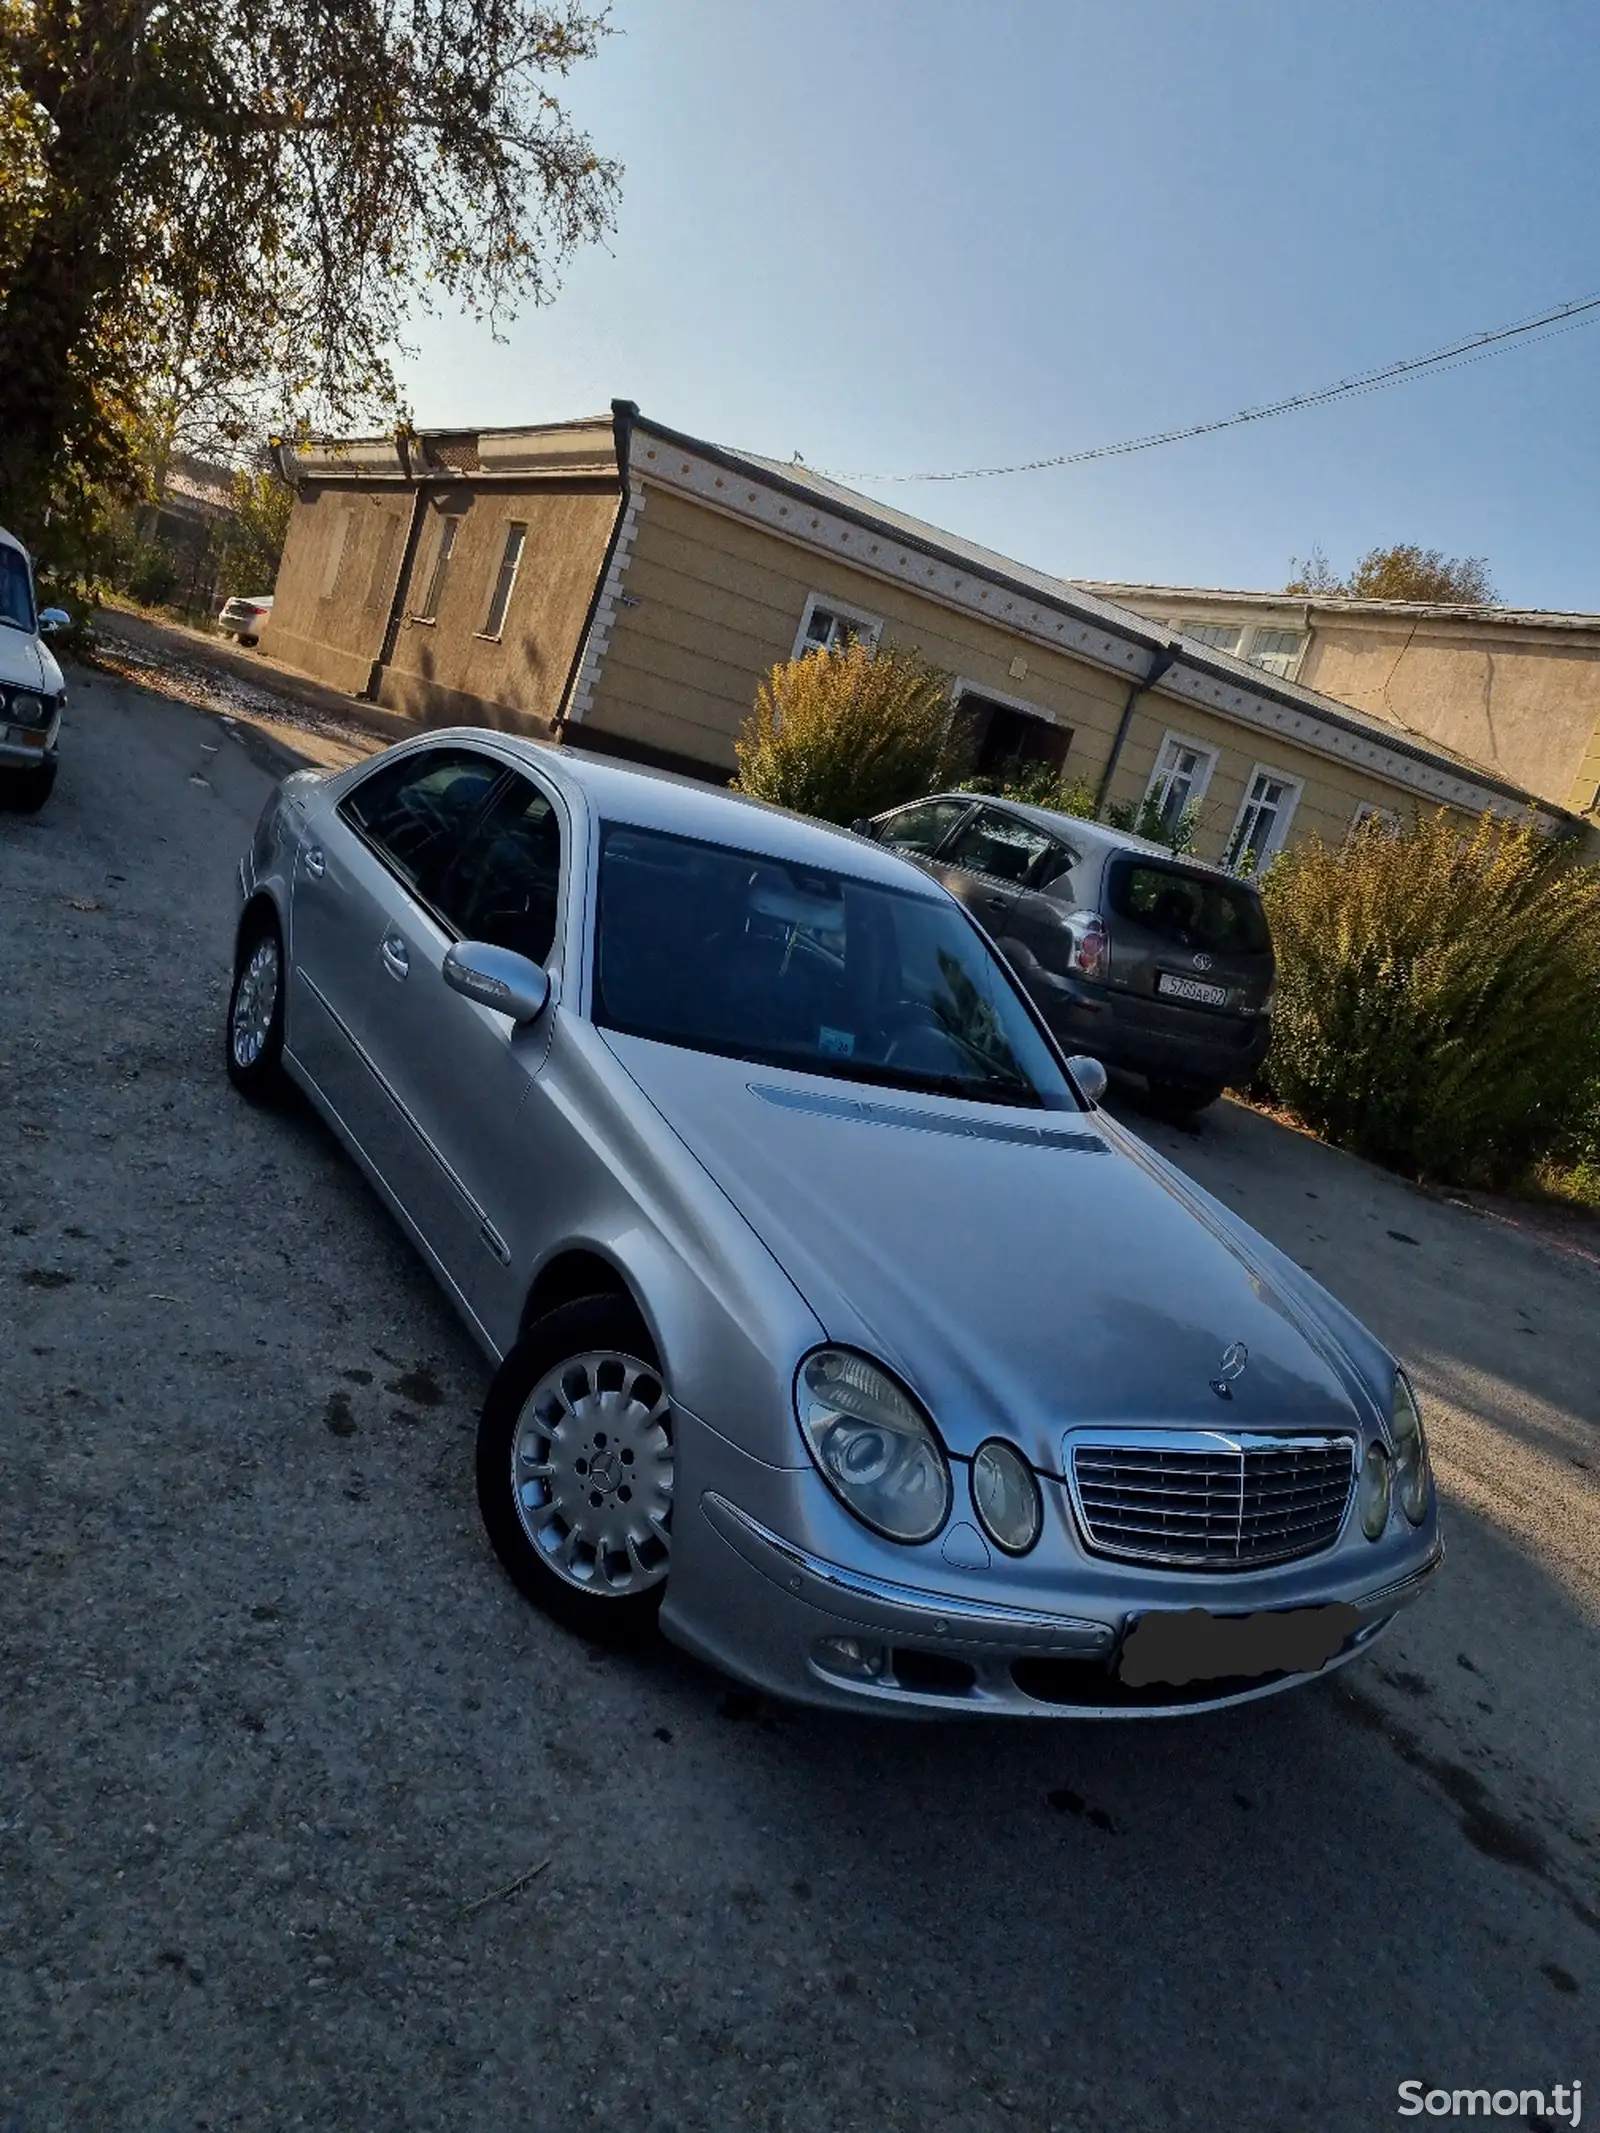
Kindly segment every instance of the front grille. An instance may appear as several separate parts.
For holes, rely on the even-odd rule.
[[[1105,1554],[1202,1569],[1243,1570],[1310,1554],[1334,1542],[1343,1523],[1354,1479],[1354,1444],[1349,1438],[1151,1432],[1140,1439],[1091,1431],[1072,1440],[1069,1468],[1075,1505],[1089,1546]]]

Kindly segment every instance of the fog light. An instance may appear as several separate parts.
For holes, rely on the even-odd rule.
[[[1380,1537],[1388,1520],[1391,1494],[1391,1468],[1389,1458],[1380,1445],[1372,1444],[1367,1449],[1358,1482],[1357,1497],[1361,1526],[1367,1538],[1374,1541]]]
[[[831,1637],[820,1640],[815,1648],[815,1660],[825,1671],[851,1679],[870,1680],[880,1678],[885,1671],[887,1660],[886,1648],[847,1637]]]

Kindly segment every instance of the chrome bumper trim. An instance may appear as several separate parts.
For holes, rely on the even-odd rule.
[[[1387,1615],[1413,1600],[1438,1572],[1446,1558],[1442,1533],[1436,1540],[1433,1552],[1421,1566],[1403,1577],[1360,1597],[1354,1603],[1363,1614]]]
[[[1105,1653],[1116,1641],[1118,1628],[1104,1622],[1047,1614],[929,1593],[857,1572],[813,1555],[777,1535],[715,1491],[705,1491],[700,1505],[713,1528],[753,1567],[797,1600],[855,1625],[872,1628],[889,1637],[903,1636],[929,1640],[941,1648],[1086,1655]]]

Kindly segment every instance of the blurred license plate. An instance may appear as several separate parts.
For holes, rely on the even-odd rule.
[[[13,727],[8,727],[6,731],[6,737],[9,744],[31,749],[44,750],[46,734],[41,730]]]
[[[1159,1682],[1180,1685],[1193,1681],[1315,1671],[1339,1652],[1361,1622],[1357,1610],[1346,1603],[1335,1603],[1317,1607],[1222,1618],[1200,1608],[1139,1616],[1124,1640],[1119,1667],[1120,1677],[1132,1687]]]
[[[1157,993],[1164,995],[1217,1006],[1225,1005],[1227,998],[1226,986],[1178,976],[1163,972],[1157,976]]]

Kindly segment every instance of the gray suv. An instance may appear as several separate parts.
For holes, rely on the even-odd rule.
[[[1262,900],[1255,886],[1219,869],[1097,823],[1006,800],[947,793],[930,797],[856,825],[861,832],[929,869],[964,903],[1003,950],[1065,1049],[1144,1075],[1157,1106],[1173,1114],[1193,1113],[1252,1076],[1269,1049],[1275,976],[1274,952]]]

